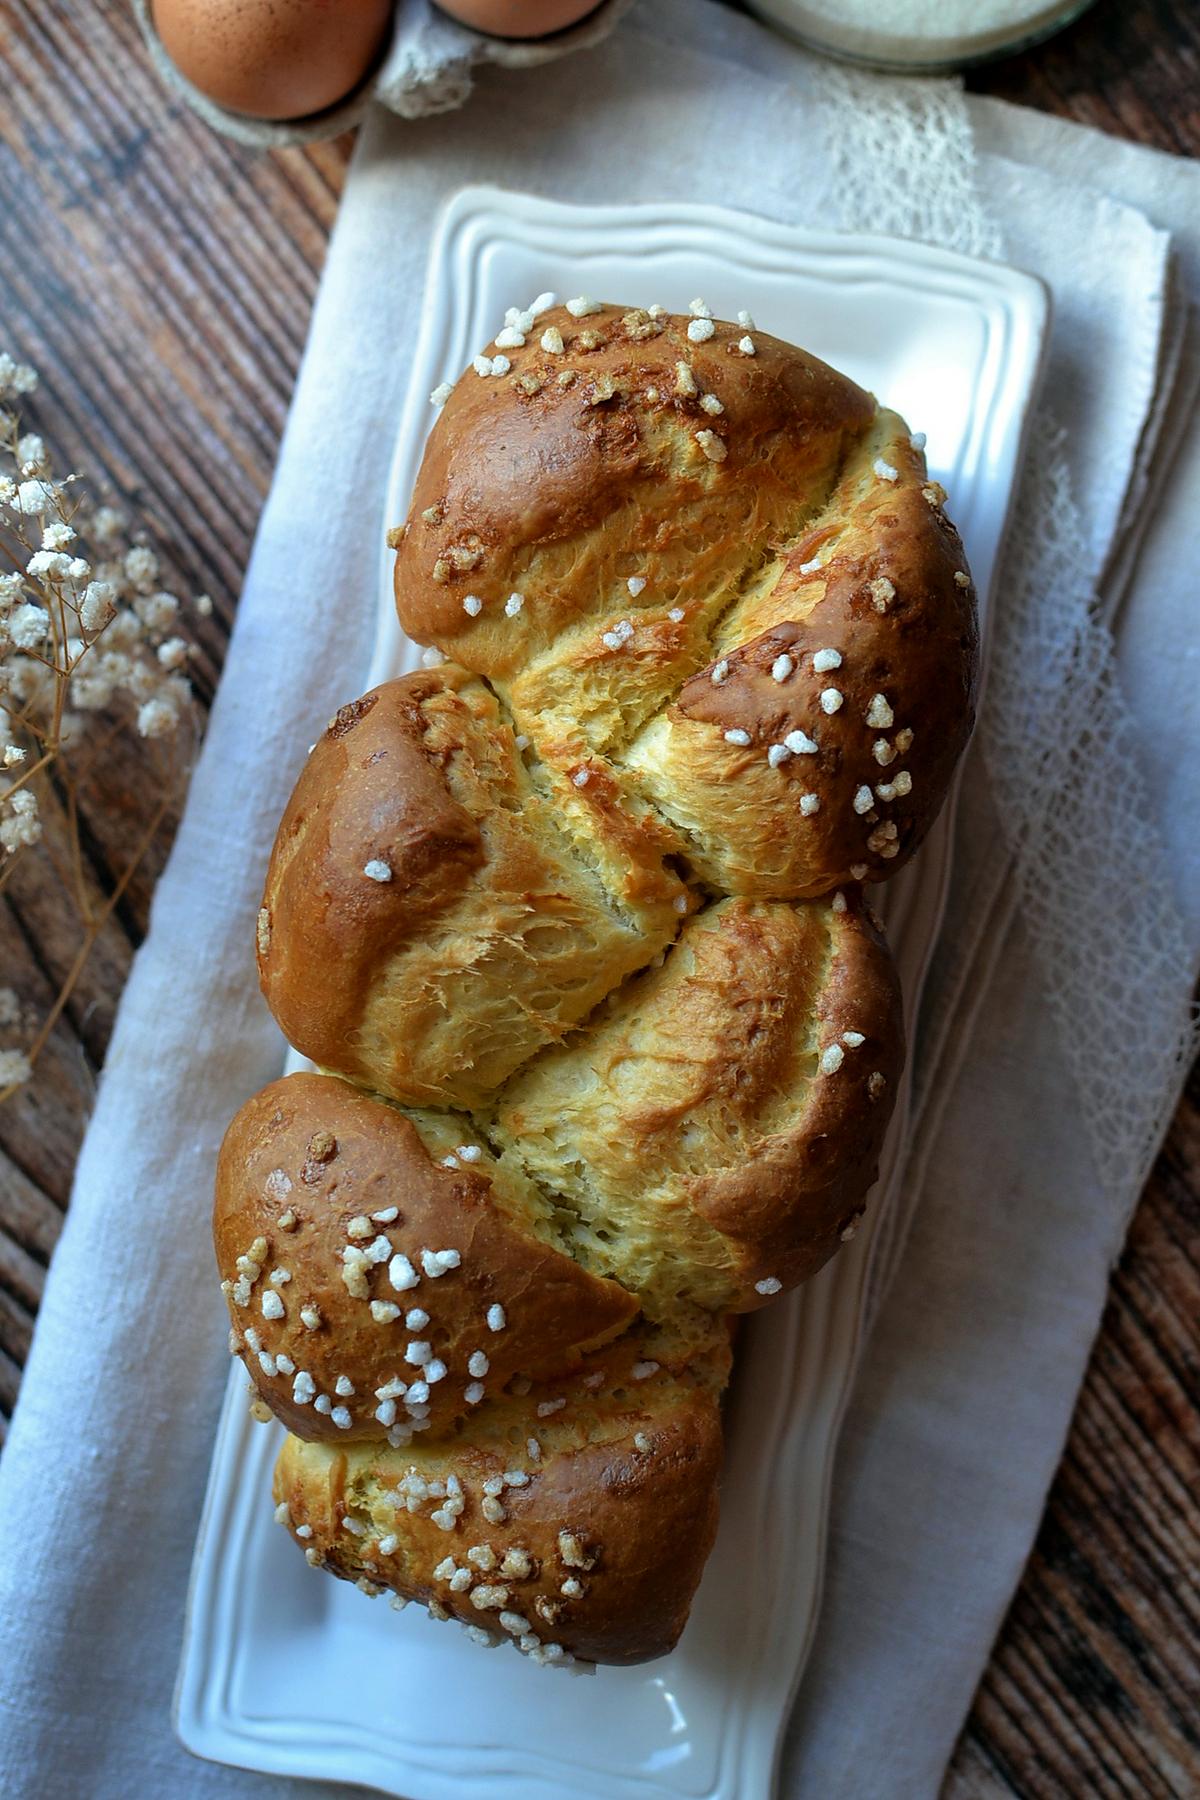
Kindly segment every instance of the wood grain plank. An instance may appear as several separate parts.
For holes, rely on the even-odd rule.
[[[0,1349],[19,1365],[23,1365],[27,1357],[34,1327],[34,1312],[19,1303],[4,1285],[0,1283]]]
[[[1200,1076],[1193,1075],[1140,1207],[1113,1282],[1105,1318],[1033,1555],[998,1642],[944,1788],[948,1800],[964,1800],[985,1769],[1015,1794],[1079,1796],[1123,1791],[1111,1772],[1113,1754],[1133,1794],[1193,1796],[1200,1792],[1200,1503],[1200,1417],[1197,1413],[1200,1297],[1196,1258],[1200,1220]],[[1041,1696],[1054,1696],[1061,1710],[1056,1730],[1036,1725]],[[1037,1653],[1047,1659],[1033,1684],[1034,1705],[1021,1698],[1023,1672]],[[1103,1720],[1107,1737],[1096,1738],[1096,1719]]]
[[[964,1737],[957,1749],[951,1784],[956,1800],[1005,1800],[1017,1791],[977,1738]]]
[[[27,1177],[0,1147],[0,1209],[3,1215],[2,1228],[44,1268],[48,1263],[62,1225],[63,1211],[37,1183]]]
[[[67,1020],[51,1036],[39,1067],[39,1079],[18,1091],[0,1110],[0,1137],[5,1158],[25,1180],[65,1210],[75,1158],[94,1094],[94,1072],[83,1046]],[[0,902],[0,961],[5,985],[11,986],[36,1020],[42,1017],[54,999],[56,989],[15,920],[9,902]],[[0,1215],[9,1220],[8,1185],[0,1164]],[[115,995],[108,998],[109,1007],[115,1004]]]
[[[4,1349],[0,1348],[0,1449],[7,1436],[8,1427],[19,1386],[21,1365],[12,1358]]]
[[[1200,153],[1200,7],[1182,0],[1101,0],[1056,38],[1028,52],[971,73],[967,86],[1024,105],[1031,105],[1172,153],[1194,155]]]
[[[11,1236],[0,1223],[0,1291],[6,1290],[16,1303],[24,1309],[31,1319],[35,1316],[40,1300],[45,1278],[45,1267]]]

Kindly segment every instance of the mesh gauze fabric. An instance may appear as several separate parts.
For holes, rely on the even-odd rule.
[[[1195,1049],[1195,1025],[1179,974],[1189,964],[1186,936],[1138,747],[1137,729],[1120,689],[1113,636],[1102,614],[1073,483],[1065,431],[1045,396],[1037,406],[1006,543],[998,566],[980,735],[1012,881],[1039,961],[1065,1061],[1072,1073],[1098,1179],[1111,1197],[1131,1207]],[[1003,256],[1003,234],[979,197],[971,126],[962,89],[954,82],[886,77],[831,67],[823,73],[822,114],[836,195],[845,229],[885,231],[977,255]],[[888,1261],[898,1257],[902,1232],[889,1241]]]

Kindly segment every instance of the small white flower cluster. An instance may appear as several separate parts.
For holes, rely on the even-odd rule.
[[[0,549],[9,567],[0,571],[0,703],[7,715],[5,737],[30,739],[7,747],[33,749],[37,763],[80,735],[86,714],[132,703],[139,733],[146,738],[171,735],[191,710],[191,688],[181,672],[190,648],[177,629],[180,601],[161,587],[158,559],[148,545],[121,546],[126,520],[110,506],[85,514],[71,496],[72,478],[55,480],[45,442],[37,435],[20,433],[15,416],[5,412],[0,422]],[[28,811],[21,826],[13,816],[16,794],[0,794],[0,842],[7,849],[33,841]],[[36,372],[0,352],[0,399],[30,392],[37,384]]]
[[[0,815],[0,846],[10,854],[22,847],[38,842],[43,832],[36,795],[29,788],[14,788],[7,790],[3,796],[5,810]]]
[[[180,599],[162,587],[158,558],[146,544],[127,545],[127,520],[112,507],[85,508],[77,494],[74,476],[56,477],[47,444],[36,433],[23,431],[12,404],[38,387],[37,371],[0,350],[0,866],[43,838],[44,779],[53,765],[70,756],[88,729],[88,715],[110,710],[127,716],[143,738],[170,738],[193,713],[192,691],[183,671],[191,647],[179,630]],[[0,1094],[29,1077],[31,1058],[16,1050],[0,1050]],[[200,614],[211,612],[211,602],[203,595],[195,603]]]
[[[0,1049],[0,1094],[28,1081],[32,1072],[28,1057],[18,1049]],[[19,999],[12,988],[0,988],[0,1027],[18,1026],[22,1020]]]
[[[37,372],[30,365],[18,363],[8,353],[0,352],[0,400],[24,395],[34,391],[38,383]]]

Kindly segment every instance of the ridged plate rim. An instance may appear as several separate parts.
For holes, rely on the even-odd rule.
[[[721,1531],[681,1645],[659,1662],[577,1678],[475,1647],[463,1634],[408,1611],[397,1616],[348,1587],[313,1575],[270,1521],[269,1473],[280,1431],[248,1422],[243,1374],[234,1366],[219,1424],[193,1566],[174,1707],[178,1736],[195,1755],[264,1772],[356,1783],[411,1800],[549,1800],[731,1800],[771,1792],[784,1728],[817,1622],[833,1455],[852,1381],[874,1248],[901,1160],[908,1103],[906,1079],[863,1230],[830,1267],[798,1294],[755,1317],[744,1335],[731,1403]],[[985,634],[991,584],[1038,372],[1049,304],[1042,283],[1019,271],[902,239],[806,231],[747,213],[683,202],[584,208],[487,187],[469,187],[448,202],[434,232],[420,333],[387,490],[379,495],[381,526],[402,519],[432,416],[427,394],[462,368],[498,327],[504,308],[546,288],[684,307],[693,294],[736,294],[762,327],[836,360],[820,326],[859,312],[875,322],[871,345],[887,367],[926,357],[930,378],[971,380],[955,430],[929,436],[931,471],[946,483],[979,586]],[[952,800],[915,863],[887,888],[883,906],[912,1019],[941,919],[952,855]],[[391,600],[390,558],[381,556],[376,649],[365,686],[416,665],[419,651],[400,635]],[[437,1695],[413,1704],[407,1693],[437,1670],[495,1719],[472,1739],[469,1713],[433,1734]],[[947,364],[931,320],[977,338],[970,368]],[[387,1717],[364,1718],[366,1696],[382,1674],[395,1682]],[[572,1727],[569,1753],[554,1750],[567,1719]],[[902,404],[894,389],[876,380],[882,399]],[[528,267],[523,292],[504,285]]]

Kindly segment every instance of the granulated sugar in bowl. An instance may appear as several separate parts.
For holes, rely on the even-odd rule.
[[[748,0],[754,12],[809,45],[848,60],[905,72],[943,72],[1004,55],[1044,39],[1079,16],[1093,1],[1035,0]]]

